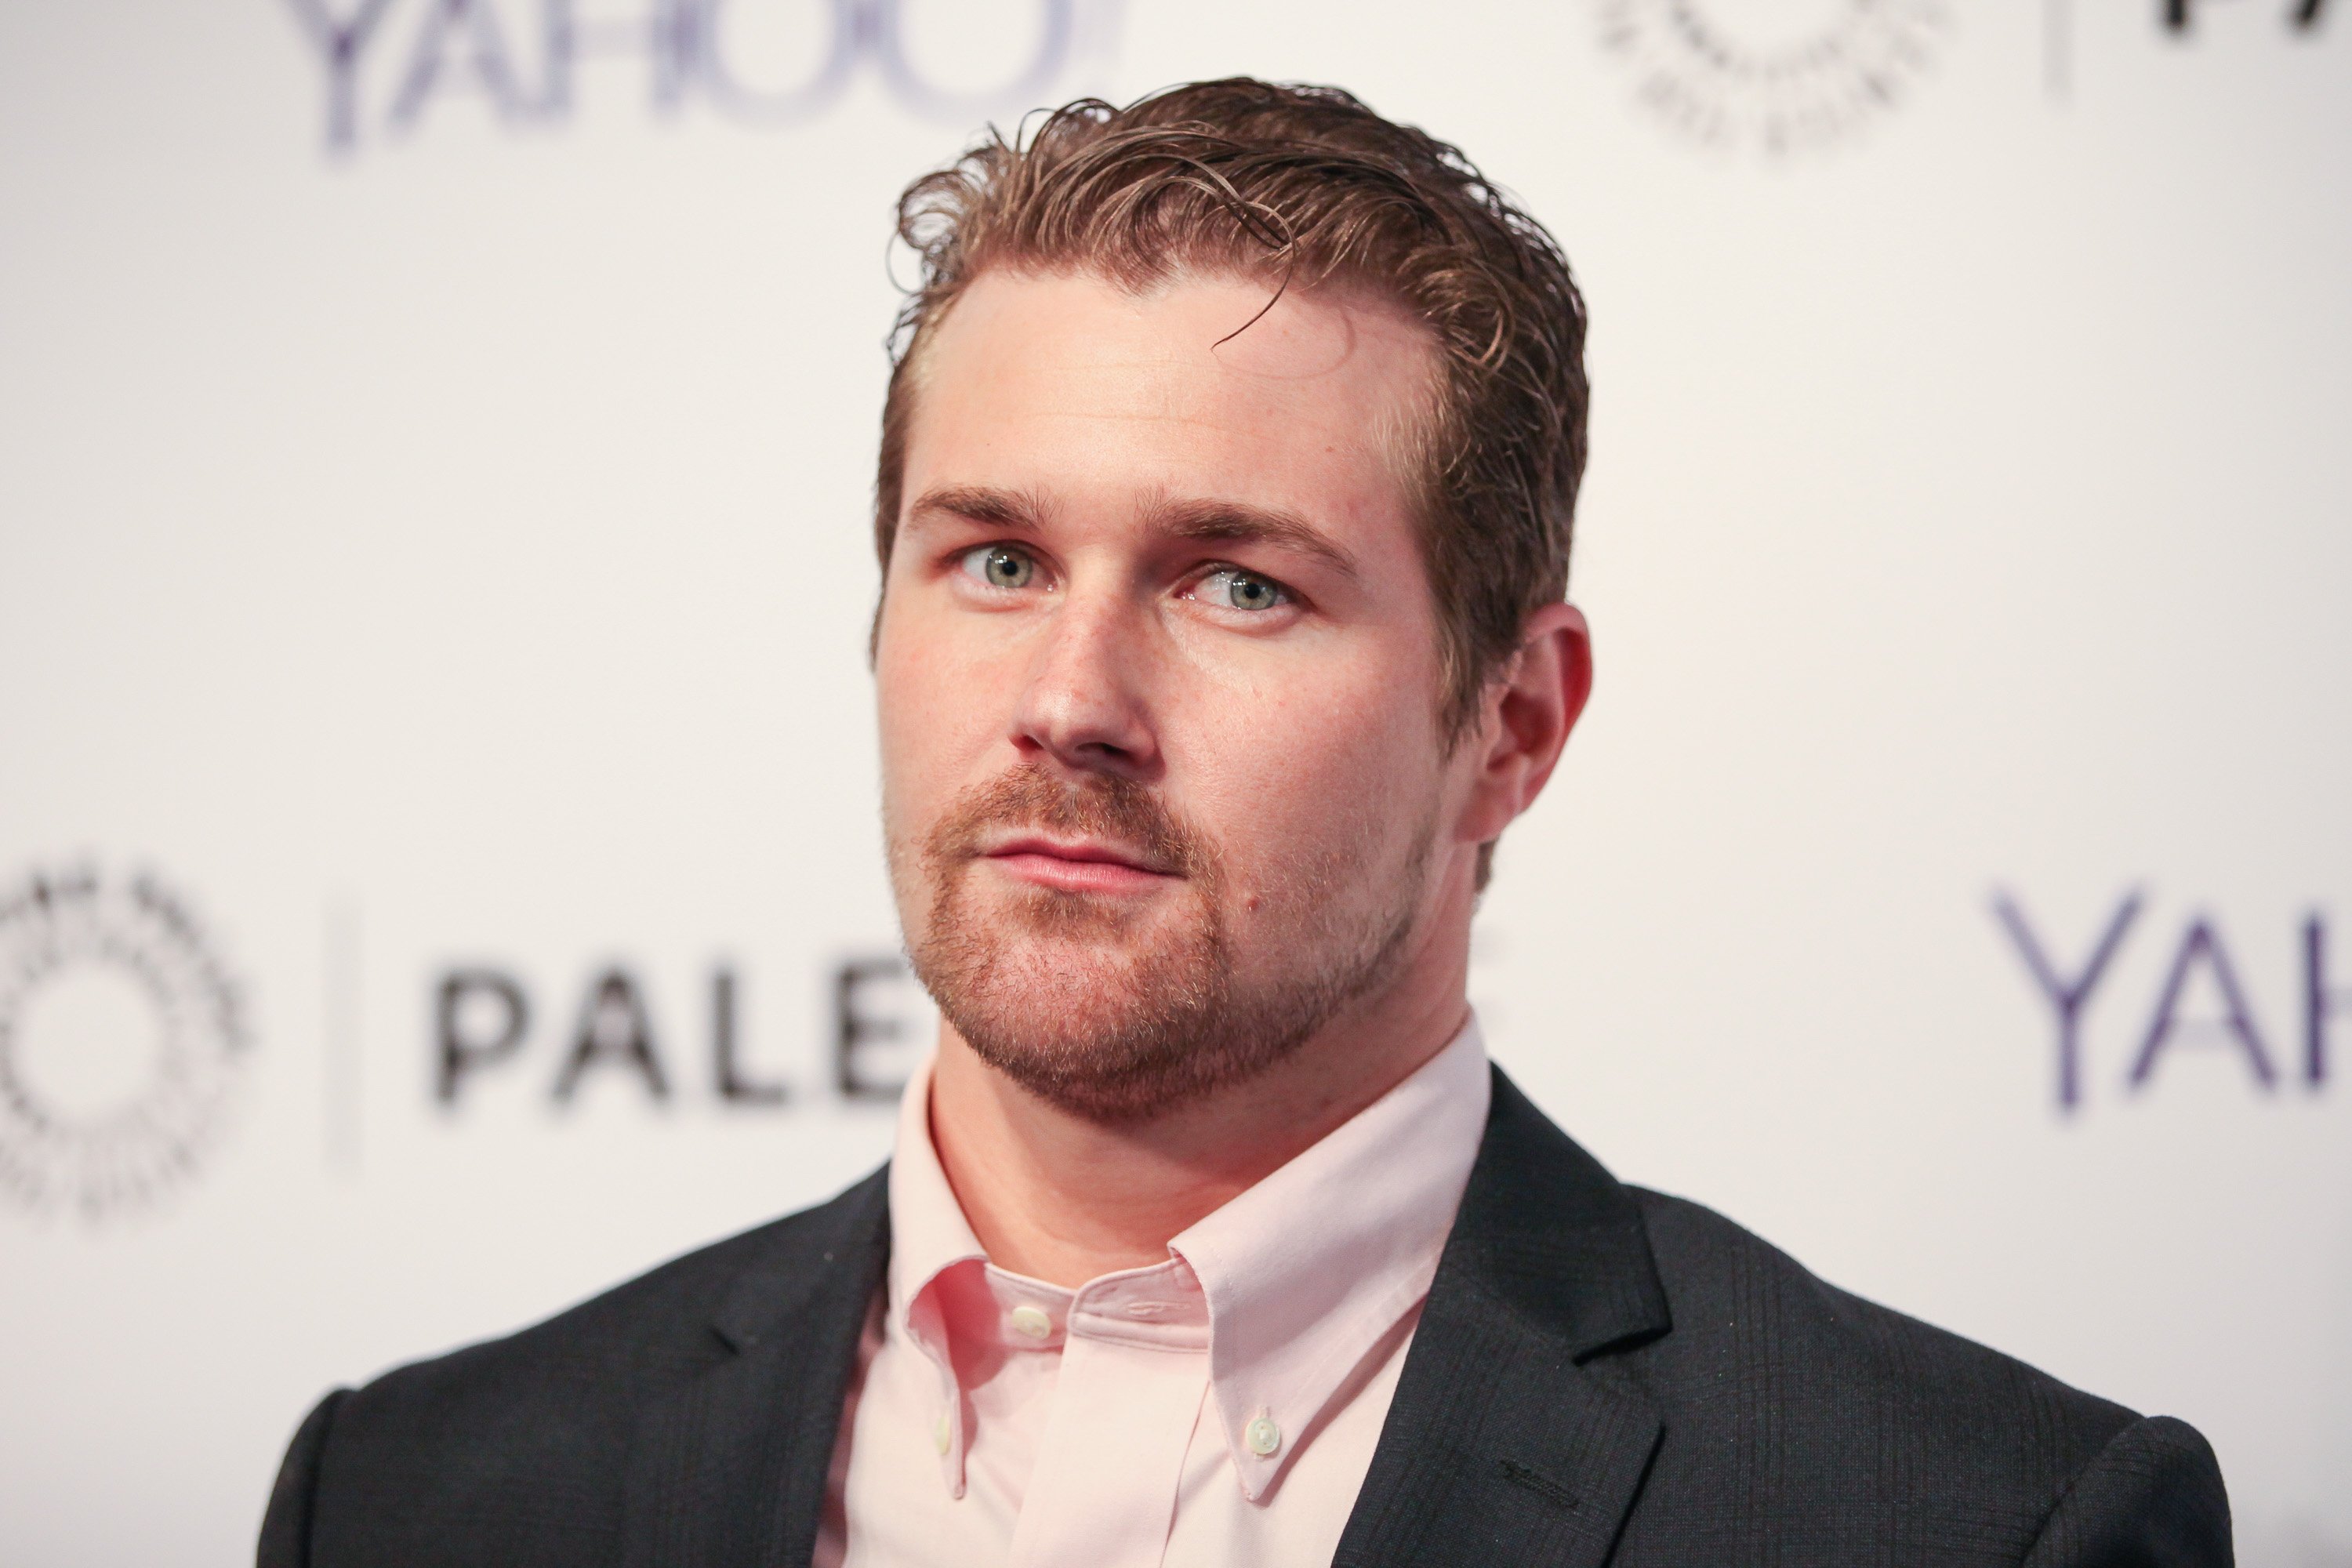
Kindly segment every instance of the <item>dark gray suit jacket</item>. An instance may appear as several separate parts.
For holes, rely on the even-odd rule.
[[[1701,1206],[1620,1184],[1498,1074],[1482,1148],[1336,1562],[1351,1565],[2226,1565],[2231,1562],[2227,1501],[2211,1450],[2185,1423],[2138,1417],[1990,1351],[1828,1287],[1769,1246]],[[856,1343],[888,1256],[886,1183],[878,1173],[828,1204],[692,1254],[516,1336],[402,1369],[320,1402],[294,1437],[261,1531],[262,1568],[792,1565],[809,1563]]]

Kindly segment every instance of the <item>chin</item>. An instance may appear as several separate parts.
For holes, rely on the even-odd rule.
[[[1247,1073],[1263,1050],[1236,1035],[1225,951],[1211,922],[1139,919],[1132,910],[1103,910],[1096,901],[1052,895],[1020,911],[962,910],[952,921],[938,922],[912,952],[918,974],[959,1035],[982,1060],[1041,1098],[1090,1119],[1125,1121],[1149,1116]]]

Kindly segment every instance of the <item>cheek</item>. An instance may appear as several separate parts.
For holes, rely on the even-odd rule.
[[[1230,708],[1206,715],[1205,732],[1195,747],[1204,826],[1227,852],[1232,885],[1237,893],[1269,890],[1277,880],[1295,876],[1318,885],[1351,868],[1385,866],[1419,830],[1427,811],[1436,769],[1434,723],[1417,720],[1385,682],[1353,689],[1292,690],[1245,717]]]
[[[926,820],[958,788],[958,759],[975,746],[973,736],[987,719],[979,710],[987,683],[974,681],[954,658],[954,649],[930,635],[922,616],[896,615],[887,610],[877,648],[876,691],[886,815],[895,826]]]

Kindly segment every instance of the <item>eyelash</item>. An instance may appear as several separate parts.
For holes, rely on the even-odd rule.
[[[1241,614],[1261,615],[1285,605],[1300,606],[1305,601],[1292,586],[1268,574],[1227,562],[1211,562],[1197,569],[1188,580],[1186,597],[1192,597],[1204,584],[1223,574],[1266,584],[1277,597],[1275,604],[1258,611],[1240,611],[1238,606],[1223,606]],[[1031,549],[1015,542],[1004,541],[961,547],[949,558],[949,568],[1003,592],[1017,592],[1021,589],[989,584],[966,564],[988,552],[1002,552],[1029,563],[1033,572],[1044,571],[1044,564]]]
[[[1266,585],[1276,595],[1275,602],[1258,610],[1243,612],[1255,615],[1267,613],[1285,605],[1295,605],[1298,601],[1294,592],[1279,581],[1263,574],[1224,563],[1214,563],[1203,570],[1192,580],[1194,592],[1216,577],[1229,575]],[[1241,606],[1224,606],[1239,610]]]

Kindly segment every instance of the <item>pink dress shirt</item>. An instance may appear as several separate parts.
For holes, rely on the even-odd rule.
[[[1292,1568],[1331,1560],[1362,1482],[1485,1127],[1491,1081],[1475,1019],[1444,1049],[1385,1096],[1288,1163],[1171,1240],[1167,1262],[1098,1277],[1074,1291],[1013,1274],[988,1262],[947,1182],[929,1137],[928,1063],[905,1093],[887,1192],[893,1237],[886,1297],[866,1332],[837,1446],[815,1562],[823,1568]]]

